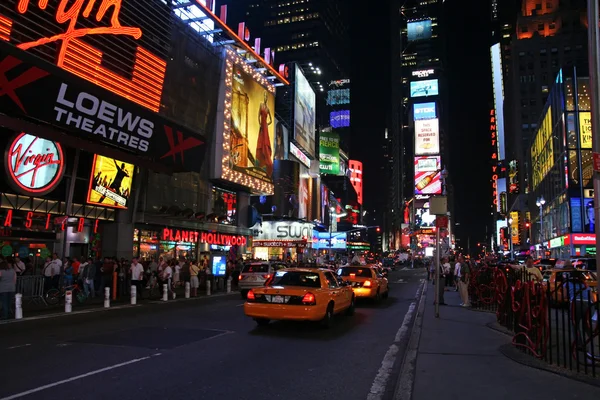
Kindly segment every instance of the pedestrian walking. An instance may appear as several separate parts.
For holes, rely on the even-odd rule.
[[[448,259],[444,258],[441,260],[440,267],[440,272],[439,270],[440,275],[439,284],[437,288],[439,305],[446,305],[444,297],[445,287],[445,262],[446,264]],[[435,302],[434,300],[434,304],[435,306]]]
[[[143,278],[144,278],[144,269],[142,265],[136,257],[132,261],[130,268],[131,282],[131,286],[136,286],[136,297],[139,297],[141,294]]]
[[[191,295],[192,297],[196,297],[199,284],[198,274],[200,270],[196,262],[192,261],[189,270],[190,268],[190,279]]]
[[[16,289],[16,285],[17,275],[16,271],[12,268],[10,264],[3,260],[0,264],[0,303],[2,307],[2,319],[7,320],[9,317],[9,312],[12,300],[14,296]]]
[[[459,290],[460,296],[462,301],[461,306],[466,307],[470,307],[470,304],[468,290],[470,275],[470,269],[469,265],[465,262],[463,257],[460,255],[459,260],[460,273],[459,284]]]
[[[79,277],[82,282],[84,290],[86,297],[94,298],[95,296],[94,281],[96,273],[96,267],[91,258],[88,258],[87,261],[80,265]]]

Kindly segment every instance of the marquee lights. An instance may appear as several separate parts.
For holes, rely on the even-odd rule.
[[[270,83],[266,77],[247,64],[244,60],[233,51],[227,48],[226,53],[225,82],[225,102],[223,131],[223,146],[222,169],[221,179],[235,183],[250,188],[259,193],[271,196],[274,192],[274,185],[269,183],[234,170],[230,168],[230,130],[232,107],[232,95],[233,69],[234,65],[238,65],[241,69],[269,91],[274,94],[275,92],[275,86]]]
[[[67,71],[86,80],[155,112],[159,111],[167,63],[141,47],[137,45],[132,77],[131,80],[117,74],[102,65],[103,52],[83,42],[83,38],[90,35],[107,37],[125,36],[138,40],[142,35],[141,28],[121,26],[120,16],[122,0],[102,0],[94,15],[96,0],[80,0],[69,6],[69,0],[60,0],[55,9],[54,22],[62,25],[69,23],[63,33],[18,44],[17,47],[23,50],[27,50],[51,43],[58,43],[57,65]],[[0,40],[10,41],[11,37],[13,21],[6,16],[0,15]],[[80,28],[82,20],[98,22],[106,19],[108,13],[110,17],[108,26],[98,26],[86,28]],[[29,11],[31,0],[19,0],[16,11],[23,16]],[[48,0],[40,0],[37,5],[41,11],[47,11]]]

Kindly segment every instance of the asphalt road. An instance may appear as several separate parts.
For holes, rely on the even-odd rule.
[[[238,296],[232,296],[142,307],[11,324],[0,326],[0,357],[3,367],[0,373],[0,400],[19,399],[170,399],[192,398],[197,399],[253,400],[272,399],[298,400],[323,399],[366,400],[372,388],[380,388],[379,398],[384,400],[392,396],[401,358],[401,350],[390,359],[390,347],[398,338],[405,329],[400,329],[425,273],[423,269],[415,271],[395,271],[390,275],[391,297],[378,305],[367,302],[359,303],[354,317],[337,316],[332,329],[324,330],[312,324],[274,323],[265,328],[257,328],[255,322],[244,316],[242,302]],[[384,357],[388,362],[387,368],[381,368]]]

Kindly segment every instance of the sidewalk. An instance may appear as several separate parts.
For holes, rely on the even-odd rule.
[[[544,399],[579,399],[600,398],[600,388],[569,379],[552,373],[524,366],[509,359],[500,353],[499,347],[510,342],[510,337],[489,328],[485,324],[495,321],[495,314],[474,311],[460,307],[460,295],[454,291],[445,291],[445,300],[448,305],[440,307],[440,319],[435,319],[434,300],[434,288],[431,284],[428,288],[418,348],[414,382],[412,396],[412,400],[428,400],[441,398],[463,400],[484,398],[488,400],[523,399],[529,398]]]
[[[106,311],[113,309],[121,309],[126,307],[153,306],[166,303],[161,300],[161,295],[154,298],[138,298],[137,305],[131,305],[131,300],[129,296],[122,296],[110,301],[110,308],[104,308],[104,296],[96,296],[95,298],[89,299],[83,304],[79,304],[74,300],[72,304],[72,314]],[[0,324],[4,324],[35,319],[48,318],[67,315],[64,311],[65,307],[63,298],[60,303],[56,305],[45,305],[40,302],[23,304],[23,320],[15,320],[13,316],[10,320],[0,320]],[[239,291],[234,287],[230,294],[223,290],[213,292],[208,297],[205,290],[198,291],[198,297],[185,298],[185,287],[179,287],[175,289],[176,298],[174,299],[170,295],[167,303],[187,301],[191,301],[203,298],[209,298],[227,296],[240,296]]]

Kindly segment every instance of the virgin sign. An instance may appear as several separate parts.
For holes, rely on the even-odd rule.
[[[55,189],[61,179],[64,172],[64,156],[62,148],[58,143],[25,133],[21,133],[15,137],[8,147],[5,154],[5,166],[9,182],[13,188],[23,194],[30,195],[43,195],[48,193]]]

